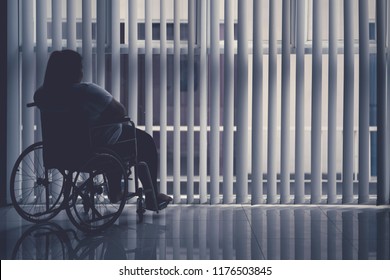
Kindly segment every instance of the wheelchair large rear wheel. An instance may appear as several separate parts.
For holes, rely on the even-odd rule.
[[[13,205],[21,217],[31,222],[35,223],[48,221],[60,212],[64,196],[64,176],[58,169],[46,169],[43,163],[43,145],[41,141],[26,148],[18,158],[12,170],[10,182],[10,194]]]
[[[127,200],[128,188],[128,182],[127,173],[121,161],[115,155],[108,152],[94,154],[81,168],[79,172],[77,173],[73,182],[71,198],[72,197],[71,205],[67,209],[68,216],[74,225],[82,231],[91,233],[100,231],[105,229],[114,223],[121,214]]]

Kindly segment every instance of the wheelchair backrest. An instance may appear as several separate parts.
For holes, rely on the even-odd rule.
[[[55,111],[48,109],[40,109],[41,115],[42,134],[44,163],[47,168],[53,168],[69,170],[75,171],[88,156],[90,151],[90,143],[89,126],[87,120],[81,114],[74,110],[69,110]]]

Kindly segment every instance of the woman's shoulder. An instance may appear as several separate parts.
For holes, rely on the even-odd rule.
[[[98,85],[93,83],[78,83],[80,84],[76,84],[72,87],[74,95],[74,98],[85,103],[90,104],[102,104],[102,106],[104,106],[109,103],[112,99],[112,95],[104,89]]]
[[[107,97],[112,95],[110,93],[100,86],[94,83],[83,82],[83,83],[74,84],[72,87],[74,91],[87,95],[92,95],[97,96],[95,95],[105,96]]]
[[[77,83],[72,85],[72,88],[77,89],[87,90],[92,91],[101,91],[106,92],[106,90],[100,86],[94,83],[90,82],[80,82],[82,83]]]

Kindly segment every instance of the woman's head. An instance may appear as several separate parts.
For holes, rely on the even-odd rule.
[[[49,88],[55,88],[66,87],[81,81],[83,75],[82,68],[82,58],[80,54],[74,51],[70,50],[64,50],[60,51],[54,51],[51,55],[48,61],[44,81],[44,87]]]

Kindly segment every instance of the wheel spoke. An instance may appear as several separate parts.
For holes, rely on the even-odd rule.
[[[33,222],[46,221],[52,218],[60,211],[61,207],[63,192],[64,176],[58,170],[54,169],[46,170],[43,161],[43,147],[41,142],[30,146],[22,152],[15,164],[11,174],[11,198],[16,211],[25,219]]]
[[[110,181],[108,179],[110,170],[121,171],[120,178],[120,182],[127,178],[126,170],[120,160],[116,156],[106,153],[95,155],[82,166],[81,171],[77,174],[73,184],[74,205],[68,209],[68,213],[71,220],[81,230],[90,232],[103,230],[116,221],[121,213],[126,202],[127,188],[127,181],[125,181],[125,191],[122,192],[123,196],[117,204],[112,203],[108,198]],[[77,203],[77,197],[81,198],[82,203]]]

